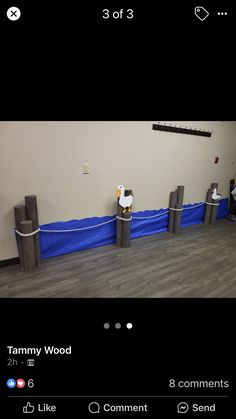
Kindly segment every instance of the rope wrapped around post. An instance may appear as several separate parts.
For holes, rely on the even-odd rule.
[[[39,234],[40,230],[39,226],[37,204],[37,197],[34,195],[26,195],[25,198],[25,205],[18,205],[14,207],[15,221],[15,227],[16,239],[18,247],[20,262],[21,269],[27,272],[32,272],[35,268],[39,266],[40,262],[40,243]]]
[[[35,255],[34,238],[35,232],[33,232],[32,221],[30,220],[25,220],[20,223],[21,227],[20,226],[20,231],[21,235],[20,236],[22,240],[23,255],[24,263],[24,271],[27,272],[31,272],[35,270],[36,264]]]
[[[170,193],[169,214],[169,220],[168,231],[175,234],[180,232],[181,227],[181,223],[183,207],[184,187],[185,186],[179,185],[176,191]]]
[[[33,231],[37,231],[39,227],[38,213],[37,204],[37,197],[34,195],[29,195],[25,196],[25,201],[26,213],[27,219],[32,220],[32,225]],[[35,259],[35,262],[36,266],[40,266],[40,243],[39,234],[35,233],[34,238]]]
[[[117,221],[117,237],[116,241],[117,245],[121,247],[126,248],[130,247],[130,239],[131,223],[132,217],[131,212],[131,208],[130,206],[129,211],[125,211],[124,207],[121,206],[119,202],[120,200],[118,196],[117,203],[117,213],[116,217]],[[124,193],[124,197],[129,197],[127,196],[133,195],[132,190],[125,189]]]
[[[206,206],[204,220],[204,224],[206,225],[211,224],[215,224],[217,219],[218,209],[219,206],[220,195],[216,195],[219,199],[214,199],[214,190],[218,190],[218,183],[214,182],[215,183],[212,183],[210,188],[208,189],[206,197]]]
[[[27,220],[26,219],[26,209],[24,205],[18,205],[14,207],[15,225],[16,230],[20,231],[21,229],[21,221]],[[16,239],[19,255],[20,263],[20,267],[23,272],[24,269],[24,264],[23,245],[23,241],[20,235],[16,235]]]
[[[170,209],[169,216],[169,220],[168,231],[171,233],[173,233],[174,225],[174,220],[175,212],[174,214],[175,207],[177,200],[177,191],[173,191],[175,192],[171,192],[170,194],[169,211]]]
[[[215,224],[217,219],[218,209],[219,203],[219,199],[213,199],[213,203],[214,203],[218,205],[211,206],[211,211],[210,224]],[[213,183],[211,184],[211,188],[214,192],[214,189],[218,190],[218,183]]]

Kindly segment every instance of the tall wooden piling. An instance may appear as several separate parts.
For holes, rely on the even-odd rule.
[[[177,188],[177,201],[175,207],[177,210],[176,212],[175,210],[174,220],[174,224],[173,231],[175,234],[180,232],[181,228],[182,211],[181,211],[183,207],[184,189],[184,187],[183,185],[179,185]]]
[[[14,207],[15,225],[16,229],[19,231],[21,231],[21,222],[26,220],[26,209],[24,205],[18,205]],[[16,233],[16,238],[18,249],[20,261],[21,270],[24,270],[24,259],[23,254],[22,237]]]
[[[117,219],[117,227],[116,240],[116,244],[119,246],[123,245],[122,244],[122,220]],[[118,217],[122,217],[123,215],[123,206],[122,208],[119,204],[119,197],[117,200],[117,215]]]
[[[204,224],[206,224],[206,225],[210,223],[212,207],[212,205],[208,205],[214,202],[213,201],[212,196],[213,190],[211,189],[212,188],[208,189],[206,197],[206,205],[204,219]]]
[[[217,219],[218,211],[219,204],[219,200],[214,200],[214,204],[216,205],[212,205],[211,215],[210,220],[210,224],[215,224]]]
[[[39,226],[38,215],[37,203],[37,199],[36,195],[26,195],[25,198],[26,213],[27,219],[32,221],[32,225],[33,231],[37,230]],[[40,244],[39,233],[36,233],[33,237],[34,241],[35,255],[35,260],[36,266],[40,266]]]
[[[34,235],[26,237],[21,237],[22,239],[22,243],[24,262],[24,270],[27,272],[31,272],[35,269],[36,265],[35,256]],[[30,220],[24,220],[26,221],[21,221],[20,226],[20,232],[24,234],[29,234],[33,232],[32,221]]]
[[[175,211],[170,209],[169,212],[169,220],[168,231],[173,234],[174,226]],[[177,202],[177,191],[173,191],[175,192],[171,192],[170,195],[169,208],[175,208],[175,206]]]
[[[125,248],[130,247],[130,239],[131,221],[125,221],[117,219],[117,238],[116,242],[118,246],[123,247]],[[128,219],[132,216],[131,212],[123,212],[124,208],[119,205],[119,197],[117,200],[117,216],[122,217],[120,218]],[[133,195],[132,190],[125,189],[125,196]]]
[[[212,202],[218,205],[213,205],[212,204],[211,209],[210,224],[215,224],[217,219],[218,209],[219,200],[213,200],[212,198]],[[214,189],[218,190],[218,183],[214,182],[216,183],[211,183],[212,194],[214,191]]]
[[[178,187],[177,185],[177,202],[178,204],[183,206],[184,189],[184,186],[183,185],[179,185]]]
[[[130,231],[131,221],[122,221],[123,226],[122,227],[122,241],[121,245],[123,248],[127,248],[130,247]],[[131,218],[131,214],[130,212],[126,212],[122,214],[122,217],[125,219],[129,219]]]
[[[131,221],[124,221],[121,223],[123,223],[122,242],[122,247],[126,248],[130,247],[130,243],[131,243],[130,239],[131,225]],[[123,218],[128,219],[129,219],[132,217],[132,206],[130,207],[131,211],[123,213]],[[125,196],[133,195],[133,191],[128,189],[126,189],[125,192]]]
[[[229,189],[230,197],[229,210],[229,214],[234,215],[235,217],[236,213],[236,202],[233,197],[231,193],[234,190],[235,186],[235,179],[231,179],[230,181],[230,185]]]
[[[210,224],[215,224],[217,220],[218,211],[219,205],[219,201],[221,200],[217,199],[217,200],[212,199],[212,200],[215,205],[212,205],[210,221]],[[218,183],[217,186],[218,188]],[[212,192],[213,194],[213,189]]]

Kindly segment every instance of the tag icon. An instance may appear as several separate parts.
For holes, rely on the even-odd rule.
[[[194,10],[194,14],[202,21],[204,21],[209,15],[209,13],[204,7],[200,6],[196,6]]]

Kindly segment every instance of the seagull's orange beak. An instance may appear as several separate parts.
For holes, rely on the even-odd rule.
[[[116,192],[116,196],[118,199],[121,195],[121,192],[118,188]]]

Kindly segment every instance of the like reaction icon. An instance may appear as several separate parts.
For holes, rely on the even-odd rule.
[[[33,405],[32,406],[30,402],[27,402],[26,406],[23,407],[23,413],[33,413],[35,409]]]
[[[7,380],[7,384],[8,388],[12,389],[13,388],[16,386],[16,381],[13,379],[11,378]]]

